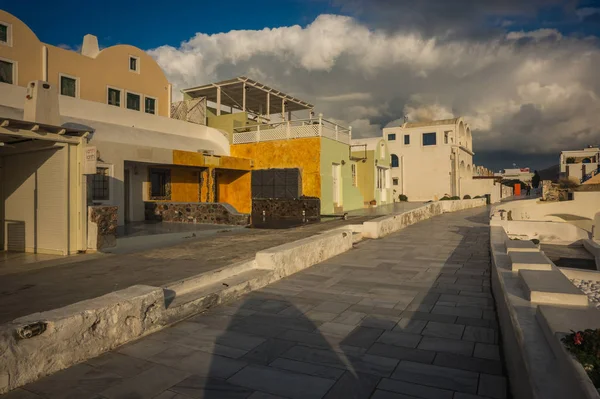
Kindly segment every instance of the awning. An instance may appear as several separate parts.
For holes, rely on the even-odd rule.
[[[90,130],[51,125],[11,118],[0,117],[0,145],[11,145],[33,140],[37,140],[78,144],[79,138],[90,132]]]

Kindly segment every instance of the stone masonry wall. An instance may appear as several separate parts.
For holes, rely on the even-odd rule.
[[[219,203],[188,203],[166,202],[145,202],[145,220],[155,220],[167,222],[188,223],[218,224],[231,225],[239,225],[243,226],[249,224],[249,214],[238,213],[235,209],[227,204]]]
[[[542,200],[552,202],[559,201],[560,194],[560,190],[559,185],[552,182],[553,181],[545,180],[541,182],[542,188]]]
[[[92,228],[88,228],[88,235],[91,242],[90,248],[98,250],[116,246],[116,233],[118,222],[118,206],[88,206],[88,221]]]
[[[297,199],[252,199],[252,215],[262,215],[263,211],[265,212],[265,216],[275,219],[295,219],[320,220],[320,199],[316,198],[301,198]],[[303,210],[305,214],[303,216]]]

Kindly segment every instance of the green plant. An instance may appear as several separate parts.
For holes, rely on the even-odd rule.
[[[474,199],[478,199],[483,198],[485,197],[478,195],[474,197]]]
[[[561,340],[569,352],[571,352],[574,356],[581,364],[596,388],[600,388],[600,329],[586,329],[588,330],[573,332],[566,336]]]
[[[454,196],[450,197],[450,200],[460,200],[460,197],[458,196]]]
[[[447,201],[451,199],[450,197],[446,196],[443,197],[439,200],[442,201]]]
[[[399,197],[399,201],[403,202],[407,202],[408,201],[408,197],[406,195],[402,194],[400,194]]]
[[[471,199],[471,196],[469,195],[464,195],[463,199],[467,200],[465,199]]]
[[[573,157],[569,157],[566,159],[566,163],[569,164],[574,164],[575,162],[575,158]]]

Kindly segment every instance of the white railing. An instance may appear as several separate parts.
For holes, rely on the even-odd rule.
[[[302,138],[313,137],[324,137],[347,144],[351,143],[351,127],[347,128],[341,126],[335,123],[322,118],[320,114],[318,118],[287,121],[274,123],[249,125],[233,129],[233,144],[238,144]]]

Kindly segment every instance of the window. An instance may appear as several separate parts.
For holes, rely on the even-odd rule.
[[[92,176],[92,201],[108,201],[110,198],[110,172],[109,167],[96,167],[96,174]]]
[[[397,155],[393,154],[391,156],[391,166],[392,168],[399,167],[399,159]]]
[[[388,137],[388,141],[395,141],[396,139],[396,134],[388,134],[387,139]]]
[[[121,90],[109,87],[108,90],[108,97],[107,104],[119,107],[121,106]]]
[[[0,60],[0,82],[5,83],[11,84],[15,83],[15,76],[14,78],[15,70],[15,64],[12,62],[4,60]]]
[[[78,79],[70,76],[59,74],[60,80],[60,94],[66,96],[74,97],[78,97],[78,89],[77,85]]]
[[[357,185],[357,165],[354,163],[352,163],[351,165],[352,183],[352,184],[355,188]]]
[[[170,169],[164,169],[152,168],[150,171],[150,200],[170,200],[171,194],[170,189],[171,177],[171,173]]]
[[[127,92],[126,97],[126,105],[128,109],[139,111],[140,109],[140,95],[132,93]]]
[[[302,187],[300,170],[297,168],[281,168],[277,169],[253,170],[251,176],[252,198],[288,198],[290,199],[302,197]]]
[[[451,132],[447,131],[445,132],[444,133],[444,144],[449,144],[449,137],[450,133]]]
[[[392,178],[392,183],[394,186],[398,186],[399,184],[399,178]]]
[[[404,143],[405,145],[409,145],[410,143],[410,135],[406,134],[408,135],[404,135]]]
[[[156,109],[156,99],[151,97],[145,97],[145,111],[146,113],[155,114],[156,112],[155,107]]]
[[[12,27],[9,23],[0,22],[0,44],[5,45],[12,46]]]
[[[139,72],[139,57],[131,56],[129,58],[129,70],[135,72]]]
[[[436,145],[436,133],[423,133],[423,146],[431,146]]]

